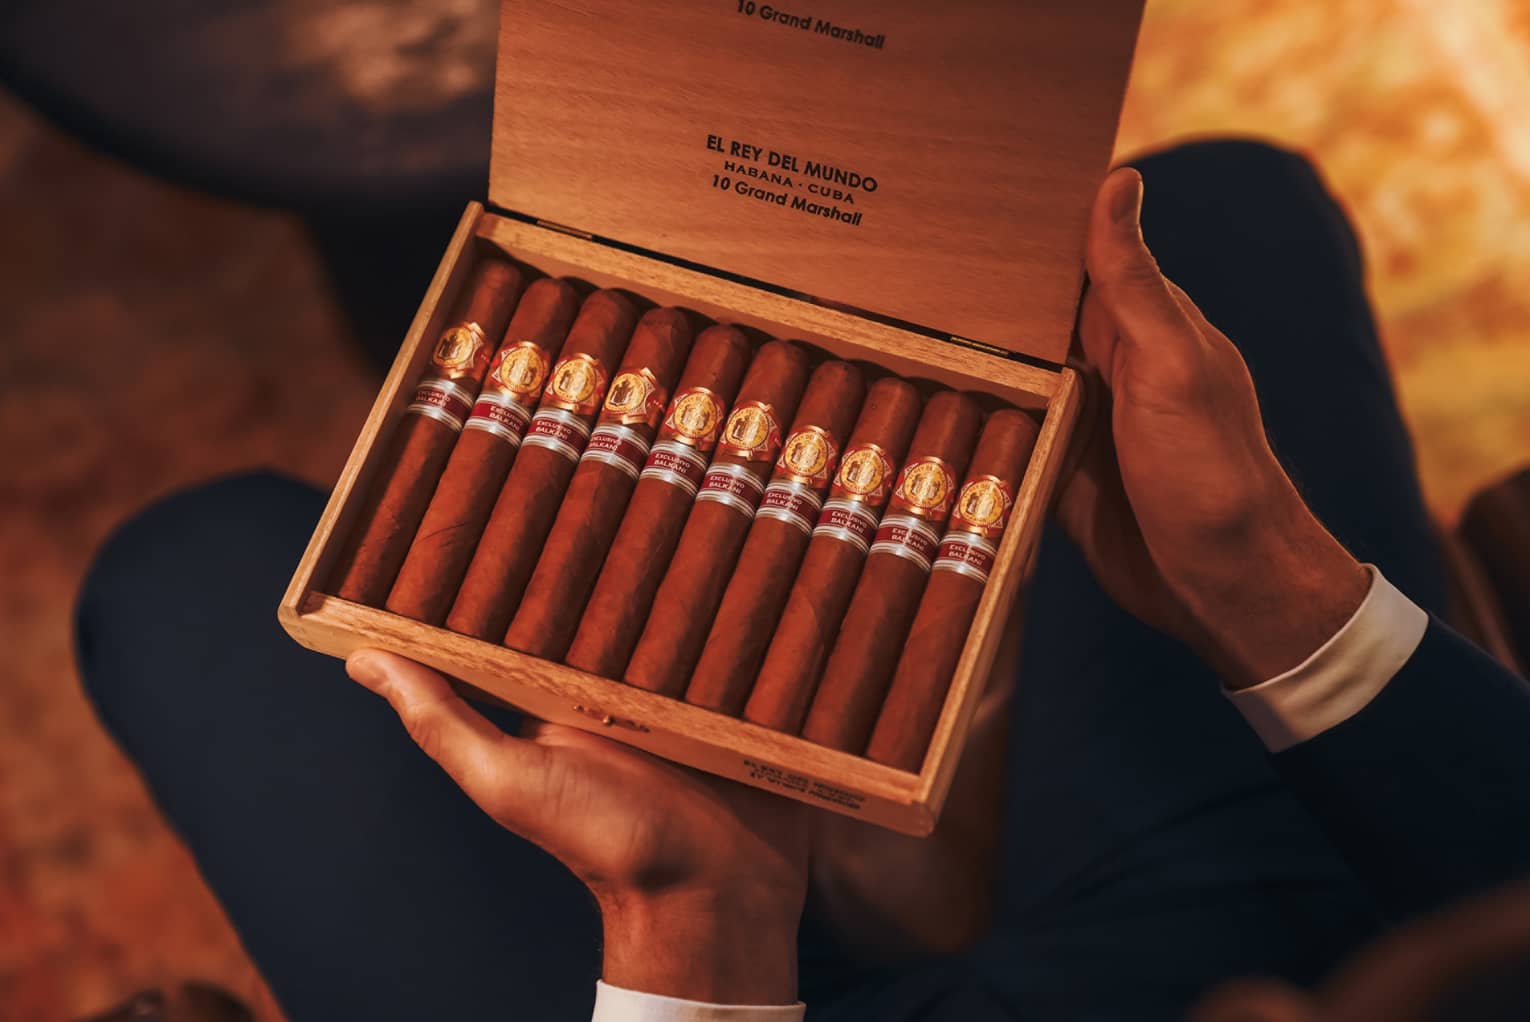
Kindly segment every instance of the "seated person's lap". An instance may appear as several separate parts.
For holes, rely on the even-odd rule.
[[[599,922],[590,897],[558,864],[487,819],[411,744],[385,704],[346,680],[337,661],[301,650],[275,624],[275,606],[324,501],[313,489],[271,475],[228,478],[165,502],[126,525],[101,553],[79,607],[80,668],[104,721],[140,768],[287,1009],[296,1017],[482,1017],[514,1005],[529,1018],[577,1018],[588,1011],[598,967]],[[1371,905],[1315,826],[1277,781],[1257,741],[1222,697],[1210,672],[1174,642],[1129,619],[1097,589],[1072,546],[1053,530],[1045,540],[1029,604],[1024,662],[1014,706],[1002,913],[994,935],[964,962],[935,965],[899,982],[887,971],[857,969],[815,934],[804,951],[803,992],[819,1017],[889,1016],[865,999],[893,996],[904,1008],[971,983],[1037,1017],[1148,1017],[1175,1007],[1218,978],[1262,970],[1308,979],[1372,930]],[[1249,143],[1207,143],[1145,158],[1144,229],[1165,270],[1246,353],[1275,448],[1319,515],[1362,560],[1371,560],[1425,608],[1439,609],[1444,586],[1346,224],[1307,166],[1288,154]]]

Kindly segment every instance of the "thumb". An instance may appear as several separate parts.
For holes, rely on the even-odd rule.
[[[1112,380],[1118,359],[1129,360],[1144,350],[1164,359],[1196,354],[1199,342],[1198,332],[1174,295],[1142,237],[1139,221],[1144,187],[1138,171],[1127,167],[1113,171],[1101,186],[1090,214],[1085,256],[1090,285],[1079,333],[1088,358]]]
[[[533,742],[508,736],[458,696],[444,676],[425,666],[397,655],[377,650],[358,650],[345,661],[349,677],[386,699],[420,749],[436,762],[477,805],[505,826],[522,834],[538,829],[540,814],[545,811],[549,751]]]

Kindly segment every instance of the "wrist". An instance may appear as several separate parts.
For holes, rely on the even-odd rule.
[[[747,897],[710,891],[684,891],[634,895],[608,895],[600,898],[604,935],[602,976],[607,983],[628,989],[709,1003],[763,1005],[790,1004],[797,1000],[797,929],[801,905],[789,898]]]
[[[1237,690],[1274,678],[1301,663],[1343,627],[1363,601],[1370,585],[1370,575],[1313,516],[1282,472],[1262,502],[1197,560],[1200,566],[1182,586],[1180,594],[1196,625],[1203,654],[1220,672],[1226,687]]]

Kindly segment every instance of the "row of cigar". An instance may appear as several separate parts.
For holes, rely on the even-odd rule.
[[[347,599],[677,698],[906,770],[920,769],[1038,433],[1036,420],[1015,409],[984,414],[970,396],[943,390],[924,400],[913,384],[889,375],[868,385],[859,368],[838,359],[813,364],[803,347],[774,339],[756,347],[733,325],[712,325],[693,337],[689,318],[672,307],[640,312],[624,293],[603,289],[584,297],[565,279],[534,279],[499,258],[481,256],[462,292],[333,576],[332,591]]]

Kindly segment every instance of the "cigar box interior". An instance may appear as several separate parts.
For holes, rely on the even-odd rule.
[[[1029,570],[1080,410],[1079,381],[1065,363],[1082,281],[1083,236],[1090,200],[1107,167],[1142,0],[955,5],[828,0],[789,10],[738,0],[655,7],[600,0],[575,5],[504,0],[488,203],[470,201],[279,609],[281,623],[302,645],[340,657],[365,646],[393,650],[442,670],[473,695],[609,736],[674,761],[911,834],[933,830],[951,786],[965,738]],[[1043,424],[921,770],[909,773],[673,699],[333,596],[335,563],[386,464],[388,448],[476,258],[506,256],[527,271],[627,291],[646,304],[672,306],[934,387],[950,387],[1034,412]]]

